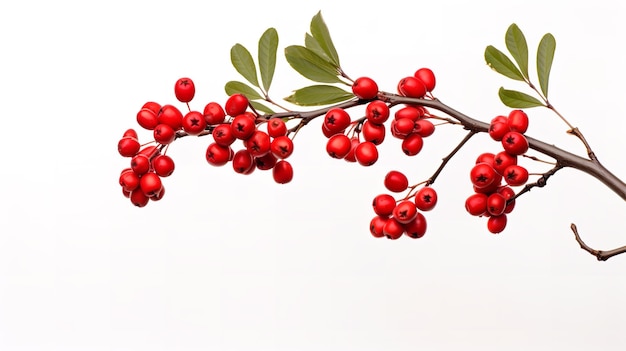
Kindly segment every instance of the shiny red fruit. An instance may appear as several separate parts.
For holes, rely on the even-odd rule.
[[[429,211],[433,209],[436,205],[438,200],[437,193],[432,187],[427,186],[422,188],[416,193],[415,198],[415,204],[418,209],[422,211]]]
[[[373,209],[376,214],[380,216],[390,216],[396,206],[396,202],[394,198],[388,194],[378,194],[374,199],[372,203]]]
[[[390,110],[387,104],[380,100],[375,100],[370,102],[366,107],[365,115],[368,121],[372,123],[381,124],[385,122],[389,118],[390,114]]]
[[[512,155],[521,155],[526,153],[529,147],[528,141],[524,135],[518,132],[511,131],[511,132],[506,133],[503,137],[501,141],[503,147],[505,151]]]
[[[365,141],[357,146],[355,150],[355,158],[357,162],[363,166],[370,166],[374,164],[378,159],[379,154],[376,145],[371,142]]]
[[[374,216],[370,222],[370,232],[373,236],[377,238],[384,237],[384,227],[388,220],[388,217]]]
[[[425,216],[421,213],[418,212],[414,219],[410,222],[406,224],[402,224],[405,230],[405,234],[410,237],[416,239],[423,237],[425,235],[427,228],[427,222]]]
[[[343,134],[335,134],[328,139],[326,146],[326,150],[329,155],[333,158],[342,159],[346,157],[352,148],[352,144],[350,138]]]
[[[413,76],[409,76],[411,77],[406,77],[401,80],[398,85],[398,92],[402,95],[407,97],[416,98],[423,98],[427,91],[426,85],[419,79]]]
[[[174,89],[176,98],[180,101],[184,103],[190,102],[193,98],[195,94],[195,86],[193,82],[190,78],[181,78],[177,80]]]
[[[529,120],[527,115],[524,111],[520,110],[512,110],[509,114],[507,123],[511,131],[515,131],[523,134],[527,131],[529,124]]]
[[[378,93],[378,87],[375,81],[368,77],[360,77],[355,80],[352,86],[352,90],[355,95],[360,99],[368,100],[376,97]]]
[[[506,228],[507,222],[507,216],[506,214],[502,214],[498,216],[492,216],[488,219],[487,226],[488,230],[493,234],[497,234],[501,232]]]
[[[224,122],[226,114],[224,110],[221,105],[215,102],[209,102],[205,107],[203,111],[203,115],[205,119],[206,125],[214,125],[219,124]]]
[[[390,191],[395,192],[401,192],[405,191],[408,187],[408,178],[403,173],[398,171],[392,170],[386,174],[384,180],[384,184],[386,188]]]
[[[419,68],[414,74],[414,76],[422,81],[426,87],[426,90],[429,92],[433,91],[436,85],[436,81],[435,76],[432,70],[428,68]]]
[[[249,100],[245,95],[241,94],[232,94],[227,100],[225,104],[225,111],[228,116],[234,117],[243,114],[247,109],[249,104]]]
[[[175,168],[175,164],[171,157],[164,155],[159,155],[154,157],[152,161],[152,167],[157,175],[161,177],[166,177],[170,176],[173,172]]]
[[[276,183],[282,184],[289,183],[293,178],[293,169],[290,163],[284,160],[279,160],[276,164],[273,169],[272,175]]]
[[[183,130],[190,135],[197,135],[204,131],[206,127],[206,121],[204,117],[200,112],[196,111],[191,111],[183,117],[182,126]]]

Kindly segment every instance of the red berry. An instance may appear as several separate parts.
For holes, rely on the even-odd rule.
[[[360,77],[353,82],[352,89],[353,93],[360,99],[368,100],[376,97],[378,93],[378,87],[375,81],[370,78],[366,77]]]
[[[399,222],[403,224],[406,224],[412,221],[417,215],[417,209],[414,203],[408,200],[404,200],[396,205],[392,213],[393,217]]]
[[[400,238],[404,232],[404,228],[402,224],[394,218],[389,218],[383,227],[383,232],[384,236],[390,239],[394,240]]]
[[[357,162],[363,166],[370,166],[374,164],[378,159],[378,151],[376,146],[371,142],[366,141],[361,143],[356,147],[354,155]]]
[[[277,158],[273,155],[274,154],[270,152],[265,155],[260,157],[255,157],[255,159],[256,167],[261,170],[268,170],[272,169],[275,165],[277,161]]]
[[[121,156],[126,157],[132,157],[138,152],[140,148],[140,144],[136,138],[128,137],[123,137],[118,143],[118,151]]]
[[[375,100],[370,102],[366,107],[365,115],[368,121],[378,124],[382,124],[389,118],[390,114],[390,110],[387,104],[380,100]]]
[[[138,207],[142,207],[146,206],[149,201],[149,197],[145,195],[143,191],[139,188],[137,188],[131,192],[129,197],[132,204]]]
[[[519,186],[523,185],[528,181],[529,175],[527,169],[519,165],[511,165],[505,169],[503,173],[503,177],[506,183],[511,186]]]
[[[434,75],[433,71],[427,68],[420,68],[415,72],[414,76],[422,81],[426,87],[426,90],[430,92],[434,90],[436,83],[435,75]]]
[[[383,237],[384,237],[384,227],[389,218],[386,217],[376,216],[375,215],[370,222],[370,232],[373,236],[378,238]]]
[[[427,186],[422,188],[416,193],[415,198],[415,204],[418,209],[422,211],[430,211],[436,206],[438,197],[437,196],[437,192],[431,187]]]
[[[380,124],[376,124],[366,120],[362,126],[362,131],[364,139],[373,143],[376,145],[380,145],[384,141],[386,132],[385,126]]]
[[[137,132],[133,129],[128,129],[124,132],[123,137],[128,137],[136,139],[138,139],[138,137]]]
[[[157,175],[161,177],[166,177],[170,176],[173,172],[175,168],[175,164],[171,157],[164,155],[157,155],[152,161],[152,167]]]
[[[465,207],[468,212],[469,213],[474,216],[481,216],[487,212],[487,203],[488,195],[481,193],[476,193],[471,195],[466,199],[465,203]]]
[[[485,188],[493,184],[497,177],[497,173],[493,167],[486,163],[479,163],[474,166],[470,172],[470,178],[473,185],[478,188]]]
[[[145,174],[149,171],[151,166],[151,162],[149,157],[143,154],[136,154],[131,160],[130,164],[132,171],[138,175],[142,175]]]
[[[416,107],[414,106],[405,106],[395,112],[394,117],[396,120],[404,118],[407,118],[413,121],[416,121],[420,119],[424,116],[424,110]]]
[[[511,131],[511,132],[506,133],[503,137],[501,141],[503,147],[505,151],[512,155],[520,155],[524,154],[528,150],[529,146],[528,142],[525,136],[519,132],[515,132]]]
[[[182,122],[183,116],[179,109],[172,105],[164,105],[159,112],[157,116],[159,124],[166,124],[170,126],[174,131],[180,130],[182,127]]]
[[[212,134],[214,141],[218,144],[222,146],[230,146],[236,139],[232,131],[230,124],[224,123],[217,126],[213,129]]]
[[[273,138],[286,135],[287,133],[287,127],[284,121],[280,118],[272,118],[268,121],[267,126],[267,128],[269,136]]]
[[[402,142],[401,146],[404,153],[408,156],[414,156],[418,154],[423,147],[423,139],[421,135],[414,133],[410,133],[412,134],[407,135]]]
[[[294,146],[293,141],[289,137],[285,136],[281,136],[273,139],[270,145],[270,150],[277,158],[282,159],[288,158],[292,154]]]
[[[150,172],[143,175],[140,179],[140,187],[144,194],[149,197],[157,194],[161,190],[162,184],[160,177],[156,173]]]
[[[401,80],[398,85],[398,92],[402,95],[407,97],[416,98],[423,98],[427,91],[426,85],[419,79],[413,76],[409,76],[411,77],[406,77]]]
[[[246,147],[247,149],[253,157],[259,157],[264,155],[270,152],[270,147],[271,143],[270,140],[270,136],[266,133],[262,131],[256,130],[251,137],[246,140]]]
[[[161,105],[155,102],[146,102],[142,107],[141,109],[146,109],[151,111],[156,115],[158,114],[161,108]]]
[[[330,133],[332,135],[343,132],[351,123],[351,119],[348,113],[344,109],[338,108],[331,108],[326,114],[324,120],[323,125]]]
[[[508,125],[511,131],[515,131],[523,134],[526,132],[529,124],[529,120],[527,115],[524,111],[520,110],[514,110],[509,113],[508,119]]]
[[[503,195],[505,199],[507,202],[507,204],[505,208],[504,213],[511,213],[515,206],[515,198],[514,200],[515,195],[516,195],[514,190],[508,186],[505,186],[498,188],[497,192],[502,195]],[[513,199],[510,201],[508,200]]]
[[[140,180],[139,175],[135,173],[132,169],[129,168],[122,171],[119,178],[119,183],[125,191],[130,192],[136,189],[139,185]]]
[[[424,119],[421,119],[416,121],[414,126],[413,133],[417,133],[423,137],[427,137],[433,134],[435,130],[435,127],[433,123],[428,120]]]
[[[206,127],[206,121],[203,115],[199,112],[195,111],[188,112],[183,118],[182,125],[183,130],[190,135],[197,135],[204,131]]]
[[[251,119],[248,115],[244,114],[240,114],[233,119],[231,123],[231,129],[232,133],[237,139],[244,140],[248,138],[255,132],[256,128],[255,121]]]
[[[216,143],[212,143],[207,147],[206,154],[206,158],[208,163],[214,166],[222,166],[229,162],[232,149],[228,146],[223,146]]]
[[[225,111],[228,116],[234,117],[243,114],[247,109],[249,104],[249,100],[245,95],[239,94],[232,94],[227,100],[225,106]]]
[[[343,158],[348,162],[356,162],[356,155],[355,157],[356,148],[361,144],[357,136],[351,138],[351,146],[350,150],[346,156]]]
[[[195,94],[195,87],[193,81],[189,78],[179,78],[176,83],[174,88],[175,92],[175,95],[178,100],[184,103],[190,102],[193,98]]]
[[[396,201],[391,195],[387,194],[380,194],[375,197],[372,204],[375,213],[380,216],[390,216],[396,206]]]
[[[491,138],[496,141],[501,141],[504,135],[510,131],[510,127],[506,123],[498,122],[494,122],[496,123],[491,123],[489,128],[488,133]]]
[[[176,139],[176,133],[169,124],[160,124],[155,127],[153,132],[154,140],[159,143],[164,145],[169,144]]]
[[[415,127],[416,122],[408,118],[403,118],[395,120],[392,123],[392,127],[397,133],[402,138],[406,137],[408,134],[412,133]]]
[[[137,114],[137,121],[139,125],[143,128],[148,130],[152,130],[159,124],[157,116],[157,113],[149,109],[141,109]]]
[[[247,149],[243,149],[236,152],[233,157],[232,164],[234,171],[241,174],[246,174],[250,169],[255,167],[256,165],[253,157]]]
[[[276,164],[273,169],[273,178],[277,183],[282,184],[288,183],[292,180],[293,176],[293,169],[290,163],[284,160],[279,160]]]
[[[384,179],[384,184],[386,188],[390,191],[395,192],[400,192],[405,191],[408,187],[408,180],[406,176],[402,172],[396,171],[391,171],[387,173]]]
[[[476,164],[481,163],[486,163],[491,166],[495,165],[494,164],[495,155],[493,153],[485,152],[487,153],[483,153],[478,156],[475,162]]]
[[[418,212],[414,219],[408,223],[403,225],[405,230],[405,234],[410,237],[415,239],[423,237],[425,233],[427,228],[427,224],[426,219],[423,214]]]
[[[506,206],[506,200],[502,194],[496,192],[489,195],[487,199],[487,210],[491,216],[497,216],[503,214]]]
[[[326,150],[329,155],[333,158],[341,159],[345,158],[352,148],[352,144],[350,138],[343,134],[335,134],[328,139],[326,146]]]
[[[221,105],[215,102],[209,102],[205,107],[203,113],[205,120],[207,125],[214,125],[219,124],[224,122],[225,116],[225,112]]]
[[[488,219],[487,226],[489,231],[494,234],[497,234],[501,232],[505,229],[507,222],[507,216],[506,214],[502,214],[498,216],[492,216]]]

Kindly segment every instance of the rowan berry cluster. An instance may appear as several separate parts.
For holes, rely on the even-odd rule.
[[[403,198],[396,200],[391,194],[385,193],[377,195],[373,200],[372,204],[375,215],[370,222],[370,233],[375,237],[386,237],[393,240],[398,239],[404,234],[412,238],[421,238],[425,234],[427,226],[426,218],[420,211],[426,212],[432,210],[435,206],[437,202],[437,193],[431,186],[423,186],[416,193],[415,190],[420,184],[409,186],[408,179],[404,173],[395,170],[387,173],[384,180],[384,185],[389,192],[400,193],[409,189],[408,194]]]
[[[528,142],[524,134],[528,127],[529,122],[527,114],[521,110],[512,110],[508,116],[498,116],[491,120],[490,127],[488,133],[492,139],[501,143],[503,150],[496,154],[492,153],[484,153],[479,156],[470,172],[470,178],[475,192],[467,198],[465,204],[466,209],[471,215],[488,217],[487,227],[490,232],[496,234],[501,232],[505,229],[507,222],[507,214],[511,213],[515,205],[515,192],[511,187],[521,186],[527,183],[529,174],[525,167],[518,165],[518,156],[524,155],[529,147]]]
[[[273,179],[279,183],[287,183],[293,179],[293,169],[285,159],[290,156],[293,150],[292,140],[287,135],[287,126],[281,118],[262,120],[253,112],[249,111],[249,101],[244,95],[234,94],[229,97],[223,108],[219,103],[209,102],[202,112],[190,110],[185,115],[174,105],[161,105],[155,102],[146,102],[137,114],[137,122],[143,128],[152,132],[153,140],[143,145],[139,143],[137,132],[133,129],[128,129],[118,143],[118,152],[124,157],[130,158],[130,166],[121,172],[119,180],[124,195],[136,206],[143,207],[151,200],[156,201],[162,198],[165,190],[161,178],[167,177],[173,173],[175,167],[173,159],[166,155],[167,148],[176,138],[186,135],[200,135],[211,134],[214,141],[207,146],[206,159],[209,164],[216,166],[222,166],[232,161],[234,171],[241,174],[250,174],[257,168],[261,170],[273,170]],[[195,94],[194,82],[188,78],[181,78],[176,83],[174,89],[176,98],[188,106]],[[235,152],[233,146],[236,140],[242,140],[243,148]],[[266,131],[257,129],[264,122],[267,126]]]

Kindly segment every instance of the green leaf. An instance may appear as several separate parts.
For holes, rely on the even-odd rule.
[[[528,50],[527,43],[525,37],[523,33],[514,22],[508,29],[506,33],[505,39],[507,48],[517,63],[524,77],[528,78]]]
[[[513,108],[528,108],[542,106],[546,106],[537,99],[527,94],[518,91],[503,89],[505,88],[501,87],[498,93],[501,100],[506,106]]]
[[[314,106],[325,105],[345,101],[355,96],[352,93],[335,86],[325,85],[314,85],[295,90],[293,94],[285,98],[285,100],[291,103],[302,106]]]
[[[264,32],[259,41],[258,56],[259,69],[263,86],[266,92],[268,91],[272,81],[275,70],[276,62],[276,55],[279,41],[277,31],[273,28],[269,28]]]
[[[231,61],[236,70],[249,82],[255,86],[259,87],[256,68],[255,64],[251,55],[249,51],[245,47],[240,44],[235,44],[231,49]]]
[[[275,112],[272,110],[268,107],[258,102],[254,101],[250,101],[250,103],[255,110],[269,114],[273,114]]]
[[[524,79],[523,75],[511,60],[504,54],[496,48],[490,45],[486,48],[484,56],[487,63],[493,70],[512,79],[517,80],[523,81]]]
[[[339,58],[329,33],[329,31],[321,15],[321,11],[319,11],[312,19],[310,26],[312,36],[316,39],[319,44],[331,61],[336,67],[340,66]]]
[[[305,77],[316,82],[329,83],[343,83],[338,77],[338,71],[333,65],[322,58],[313,51],[302,46],[292,45],[285,48],[285,56],[289,64],[298,72]]]
[[[548,96],[548,89],[549,77],[554,56],[556,46],[556,42],[554,37],[551,33],[546,33],[543,37],[540,42],[537,53],[537,69],[540,87],[542,91],[545,98],[549,97]]]
[[[328,62],[332,64],[329,57],[326,54],[323,49],[320,45],[315,38],[308,33],[306,33],[305,36],[305,47],[316,53],[319,56]]]
[[[226,94],[230,96],[234,94],[239,93],[244,95],[250,100],[265,100],[258,92],[248,85],[242,82],[236,81],[228,81],[225,86],[225,90]]]

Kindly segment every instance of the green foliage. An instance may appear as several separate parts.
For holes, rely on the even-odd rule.
[[[486,48],[485,53],[485,59],[487,63],[492,69],[501,74],[511,79],[523,81],[524,77],[520,71],[514,63],[503,53],[495,47],[490,45]]]
[[[340,64],[338,55],[331,38],[327,27],[323,19],[320,10],[313,18],[310,25],[310,30],[312,35],[328,57],[335,66],[339,68]]]
[[[226,83],[225,88],[227,95],[232,95],[238,93],[245,95],[249,100],[259,100],[264,99],[258,92],[248,85],[242,82],[236,81],[230,81]]]
[[[304,106],[313,106],[326,105],[347,100],[355,96],[351,93],[346,91],[338,87],[329,85],[313,85],[296,90],[291,96],[285,98],[285,100],[294,104]]]
[[[523,75],[527,80],[529,76],[528,71],[528,49],[526,40],[524,35],[516,24],[511,24],[506,33],[505,38],[506,45],[508,50],[511,54],[518,65]]]
[[[342,82],[338,75],[338,69],[313,51],[303,46],[295,45],[285,47],[285,57],[292,68],[305,77],[316,82],[327,83],[340,83]]]
[[[273,28],[269,28],[264,32],[259,41],[258,48],[258,55],[259,69],[264,90],[267,92],[269,90],[274,74],[276,63],[276,55],[279,41],[277,31]]]
[[[549,77],[556,47],[556,42],[554,37],[550,33],[546,33],[541,40],[539,46],[537,54],[537,69],[540,86],[543,94],[547,99],[548,93],[548,89]]]
[[[256,68],[254,61],[250,53],[243,45],[239,44],[235,44],[231,49],[231,61],[236,70],[249,82],[255,86],[259,87]]]
[[[501,87],[498,92],[501,100],[506,106],[513,108],[529,108],[533,107],[544,106],[542,102],[535,98],[527,94],[518,91],[510,90],[505,89]]]

